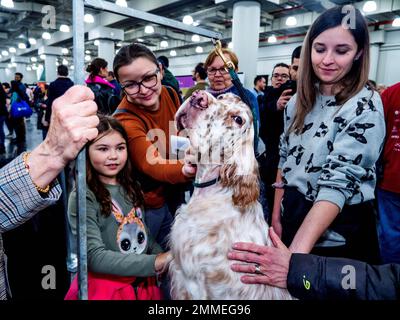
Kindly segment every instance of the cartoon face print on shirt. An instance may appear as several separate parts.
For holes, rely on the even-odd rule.
[[[140,208],[132,208],[130,212],[125,216],[124,216],[120,207],[113,199],[113,207],[112,211],[115,218],[119,224],[117,235],[117,244],[119,248],[121,253],[128,254],[132,253],[139,254],[143,253],[147,246],[148,237],[142,220],[142,213]]]

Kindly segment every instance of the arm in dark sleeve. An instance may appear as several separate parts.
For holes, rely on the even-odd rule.
[[[47,93],[48,98],[45,103],[46,105],[45,121],[50,122],[52,110],[52,105],[55,99],[54,92],[55,90],[54,85],[52,82],[49,86],[48,91],[48,95]]]
[[[392,300],[400,298],[400,265],[396,264],[389,264],[376,266],[372,266],[360,261],[342,258],[330,258],[317,256],[309,254],[293,254],[290,262],[287,283],[288,289],[291,294],[297,298],[311,300],[337,299],[350,300]]]

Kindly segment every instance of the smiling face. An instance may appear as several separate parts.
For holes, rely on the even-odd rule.
[[[119,81],[123,87],[129,84],[138,83],[152,76],[156,75],[157,80],[155,85],[150,87],[150,85],[147,87],[142,84],[139,89],[139,92],[130,95],[129,85],[125,91],[128,101],[150,111],[156,111],[159,107],[159,98],[162,88],[161,82],[162,78],[159,68],[155,63],[144,57],[139,57],[132,61],[130,64],[120,67],[118,71],[118,75]]]
[[[107,184],[117,184],[117,175],[125,166],[127,159],[127,147],[126,142],[119,132],[113,130],[108,132],[99,138],[89,146],[89,156],[90,162],[96,172],[98,173],[100,181]]]
[[[317,36],[312,44],[311,53],[311,60],[313,69],[315,74],[320,81],[320,89],[323,94],[330,95],[334,94],[332,91],[332,86],[342,80],[352,68],[353,61],[358,58],[360,54],[357,54],[358,47],[352,34],[341,26],[336,26],[338,27],[328,29]]]

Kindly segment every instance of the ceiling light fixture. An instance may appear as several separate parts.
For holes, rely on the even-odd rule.
[[[43,32],[42,37],[43,39],[47,40],[51,39],[51,37],[50,33],[46,32]]]
[[[14,5],[13,0],[1,0],[1,6],[3,6],[7,8],[14,8]]]
[[[203,48],[201,46],[197,46],[195,50],[197,54],[198,53],[203,53]]]
[[[92,61],[91,60],[91,56],[90,55],[86,55],[84,58],[86,62]]]
[[[32,45],[36,45],[37,42],[35,38],[29,38],[29,43]]]
[[[277,39],[275,35],[272,35],[268,37],[267,42],[270,43],[276,43],[277,41]]]
[[[5,50],[4,50],[0,53],[4,56],[8,56],[10,54]]]
[[[189,15],[185,15],[182,20],[183,23],[188,25],[192,25],[194,21],[193,20],[192,16]]]
[[[26,49],[26,44],[24,43],[19,43],[18,46],[19,49]]]
[[[15,53],[16,52],[16,48],[12,47],[10,47],[9,50],[10,53]]]
[[[66,66],[68,65],[68,60],[64,58],[62,61],[62,64]]]
[[[68,25],[64,24],[61,25],[59,30],[62,32],[66,33],[70,32],[70,27]]]
[[[287,18],[286,21],[286,25],[289,26],[293,26],[297,25],[297,19],[293,16],[291,16]]]
[[[37,62],[37,58],[36,57],[32,57],[29,59],[33,62]]]
[[[93,15],[89,14],[85,14],[84,17],[84,22],[92,24],[90,23],[94,23],[94,19]]]
[[[400,18],[398,17],[394,19],[392,23],[392,26],[395,27],[400,27]]]
[[[170,52],[170,56],[175,57],[177,54],[178,53],[174,50],[171,50]]]
[[[167,48],[169,44],[168,43],[168,42],[164,40],[160,42],[160,47],[165,48]]]
[[[147,25],[144,30],[145,33],[150,34],[154,33],[154,28],[153,26]]]
[[[362,11],[365,11],[363,12],[368,13],[373,12],[377,10],[377,3],[374,1],[366,1],[363,6]]]
[[[191,38],[192,41],[195,42],[200,42],[200,36],[196,34],[194,34]]]
[[[99,46],[100,43],[99,40],[95,40],[94,43],[95,46]]]
[[[128,7],[128,5],[126,1],[127,0],[116,0],[115,4],[122,7]]]
[[[39,57],[41,58],[39,59],[45,60],[46,59],[46,55],[45,54],[41,54]]]
[[[228,45],[228,47],[229,49],[233,49],[233,42],[229,42]]]
[[[28,71],[32,71],[32,70],[31,66],[27,66],[26,69]]]
[[[62,54],[66,55],[67,53],[68,55],[69,51],[67,48],[62,48],[61,52],[62,50]]]
[[[86,50],[85,53],[86,54],[91,54],[91,51],[90,50]]]

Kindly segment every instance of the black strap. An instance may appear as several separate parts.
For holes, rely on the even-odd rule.
[[[198,183],[193,181],[193,186],[197,188],[204,188],[212,185],[217,183],[220,179],[220,177],[218,177],[210,181],[202,183]]]

